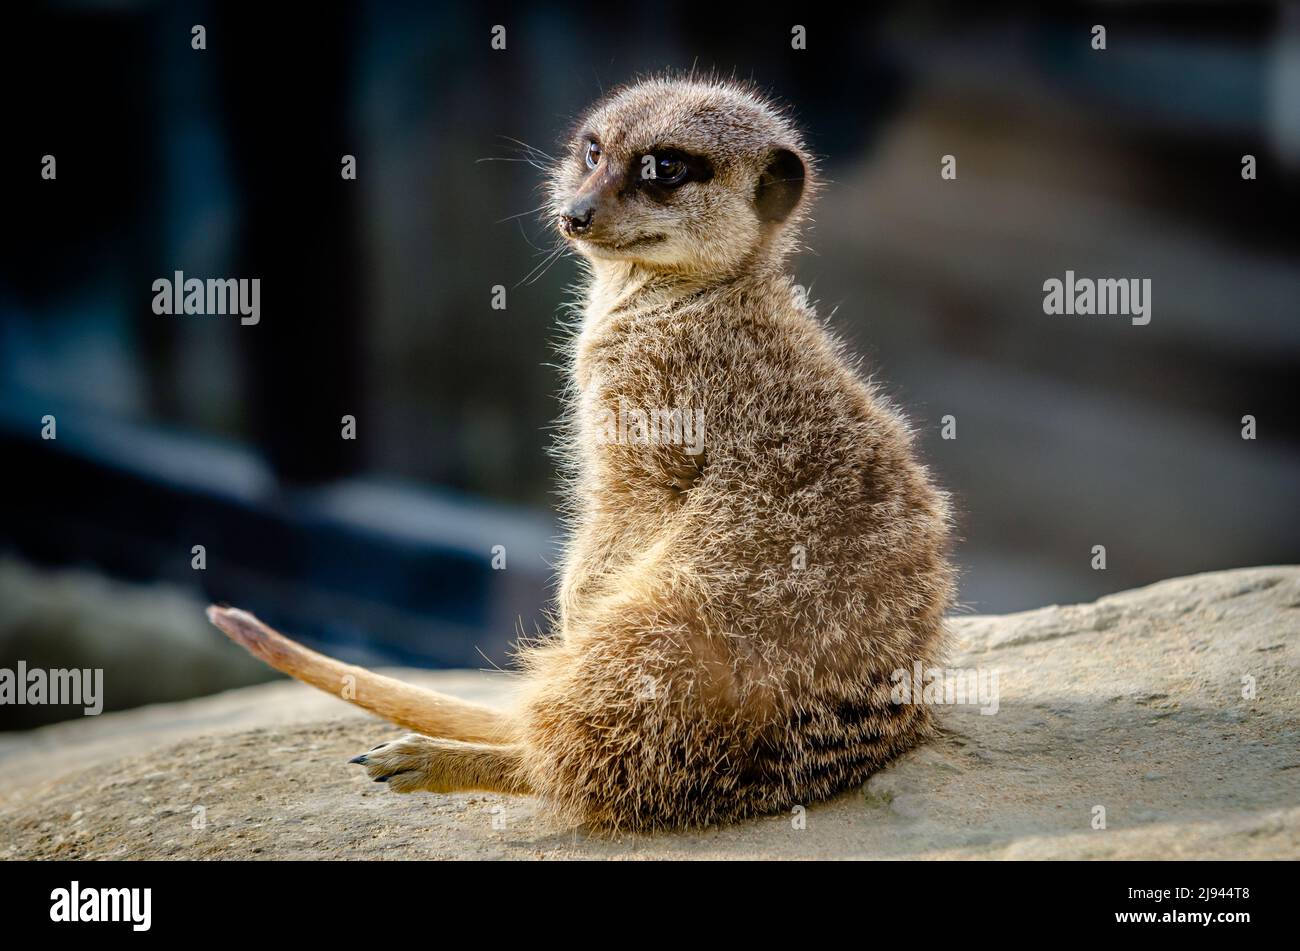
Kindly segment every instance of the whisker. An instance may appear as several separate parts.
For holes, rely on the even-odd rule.
[[[542,277],[549,268],[549,266],[563,254],[566,249],[566,245],[562,244],[555,248],[553,252],[523,278],[515,287],[524,286],[528,286],[534,283]]]
[[[539,253],[545,253],[545,249],[539,247],[534,243],[525,230],[522,220],[519,220],[518,223],[521,234],[526,242],[535,251]]]
[[[502,223],[535,214],[540,212],[547,208],[550,203],[548,202],[533,209],[499,219],[494,223]]]
[[[486,162],[503,162],[522,163],[527,164],[540,171],[548,171],[547,167],[535,159],[525,158],[499,157],[484,157],[475,160],[475,164]]]
[[[536,276],[530,283],[536,284],[563,255],[566,249],[561,247],[549,260],[546,266],[541,273]]]
[[[557,252],[553,249],[548,256],[532,268],[514,287],[524,286],[527,283],[528,279],[540,270]]]
[[[503,135],[498,136],[521,147],[534,155],[544,158],[552,162],[556,161],[555,157],[527,143],[509,136]]]

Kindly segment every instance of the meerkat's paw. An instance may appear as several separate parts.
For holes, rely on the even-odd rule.
[[[471,790],[521,794],[531,791],[524,775],[521,749],[517,746],[473,743],[409,733],[400,739],[381,745],[349,761],[362,765],[373,780],[386,783],[395,792],[429,791],[442,793]]]
[[[390,790],[401,793],[418,791],[447,792],[452,790],[448,783],[440,783],[436,765],[440,744],[452,745],[454,741],[438,740],[418,734],[407,734],[399,739],[380,745],[348,762],[363,765],[373,781],[387,783]]]

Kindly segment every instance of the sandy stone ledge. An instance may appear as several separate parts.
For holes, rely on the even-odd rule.
[[[1007,616],[955,618],[952,666],[997,671],[1001,702],[995,716],[970,707],[944,709],[942,739],[913,752],[857,790],[808,809],[804,829],[785,815],[701,832],[604,841],[554,824],[534,800],[483,794],[393,796],[345,761],[400,731],[299,684],[279,682],[0,736],[0,858],[201,858],[1300,858],[1300,567],[1239,569],[1174,579],[1083,605],[1046,608]],[[405,671],[399,675],[468,698],[500,702],[511,686],[503,674]],[[1092,828],[1096,806],[1105,807],[1106,829]],[[1243,678],[1253,678],[1254,699],[1243,698]]]

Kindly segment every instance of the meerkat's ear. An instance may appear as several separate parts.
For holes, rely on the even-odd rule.
[[[804,190],[806,171],[804,163],[800,156],[787,148],[777,148],[768,156],[765,168],[759,179],[755,193],[756,208],[761,221],[777,223],[784,221],[798,205]]]

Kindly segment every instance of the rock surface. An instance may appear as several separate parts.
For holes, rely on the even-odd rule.
[[[942,738],[907,755],[860,789],[794,814],[699,832],[609,840],[556,825],[535,800],[487,794],[394,796],[344,761],[400,731],[298,684],[282,682],[0,736],[0,858],[1297,858],[1300,852],[1300,567],[1270,567],[1212,573],[1167,581],[1079,606],[1051,607],[1005,617],[956,617],[950,667],[998,673],[997,713],[983,714],[978,706],[948,706],[941,711]],[[476,700],[502,700],[510,686],[503,674],[405,671],[407,678]]]

